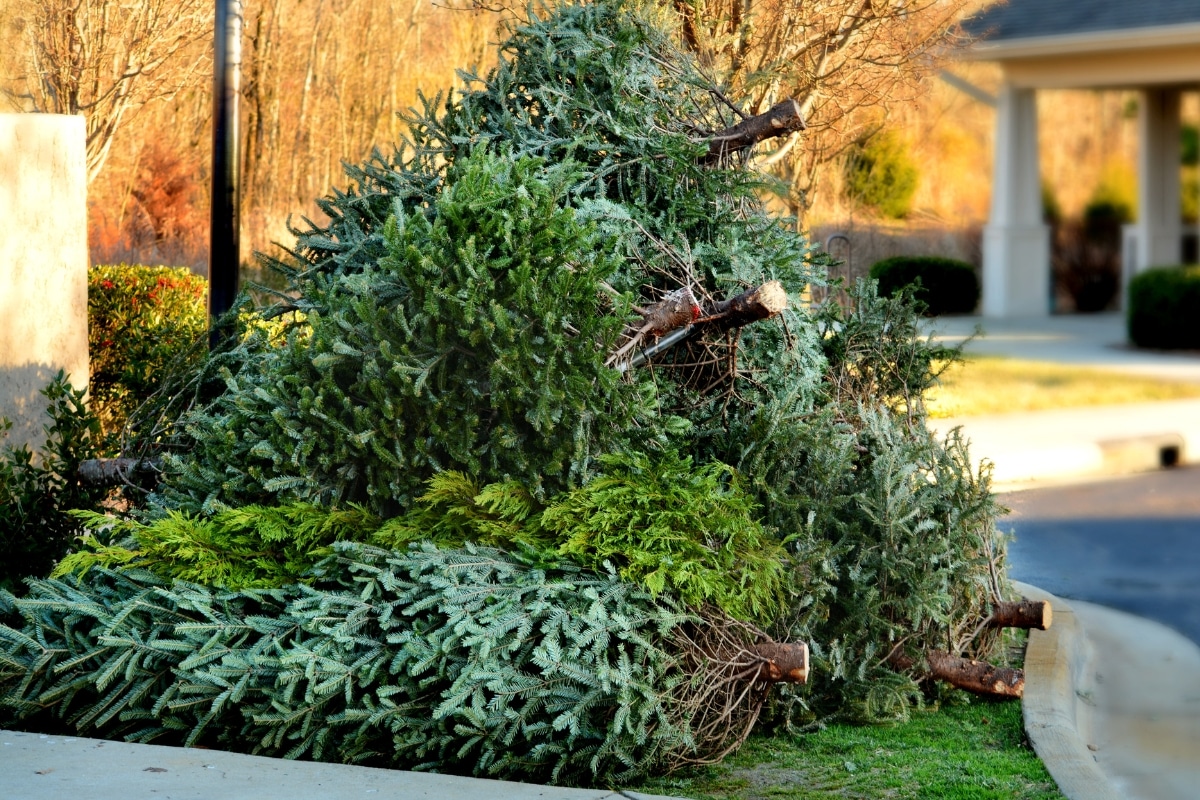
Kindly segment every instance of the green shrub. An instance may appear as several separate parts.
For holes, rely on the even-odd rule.
[[[1136,216],[1137,193],[1136,176],[1128,166],[1119,162],[1110,162],[1103,171],[1101,177],[1084,209],[1084,222],[1088,237],[1096,241],[1119,240],[1120,226],[1133,220]]]
[[[847,193],[858,202],[874,207],[884,216],[897,219],[905,217],[911,209],[912,199],[919,184],[919,170],[909,154],[907,145],[901,137],[892,131],[883,131],[876,134],[854,149],[847,161]]]
[[[943,314],[970,313],[976,308],[980,295],[980,286],[974,268],[968,263],[952,259],[932,256],[899,256],[876,262],[870,269],[870,276],[878,282],[880,295],[890,297],[908,289],[912,290],[917,301],[922,304],[927,315],[935,316]]]
[[[1193,167],[1200,166],[1200,127],[1192,124],[1183,124],[1181,128],[1181,164],[1186,167]]]
[[[207,281],[182,267],[123,265],[93,266],[88,273],[88,319],[91,378],[89,400],[107,435],[123,429],[130,413],[157,389],[164,371],[180,358],[198,361],[201,355],[207,329]]]
[[[1200,329],[1195,322],[1200,316],[1200,266],[1154,268],[1136,275],[1129,283],[1127,322],[1128,335],[1132,343],[1139,347],[1162,349],[1200,349]]]
[[[61,371],[42,393],[49,401],[45,443],[36,455],[26,446],[4,445],[0,457],[0,589],[17,592],[26,577],[46,577],[59,559],[73,549],[76,536],[84,531],[81,524],[66,513],[72,509],[90,509],[104,496],[104,491],[82,486],[74,475],[80,461],[96,457],[100,438],[99,422],[84,403],[84,391],[74,389]],[[0,439],[11,426],[11,421],[0,416]]]
[[[1184,222],[1195,225],[1200,219],[1200,176],[1187,176],[1182,179],[1181,190],[1181,216]]]

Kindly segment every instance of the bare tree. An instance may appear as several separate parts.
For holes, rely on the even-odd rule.
[[[170,97],[189,84],[207,59],[208,47],[198,46],[206,38],[211,40],[213,7],[208,0],[4,0],[10,33],[19,51],[10,57],[0,90],[15,109],[86,116],[86,153],[89,184],[100,174],[116,134],[134,112],[150,100]]]
[[[682,38],[715,79],[748,100],[748,111],[758,113],[787,97],[799,102],[808,124],[803,148],[792,147],[801,134],[795,134],[778,149],[760,156],[766,166],[774,167],[792,185],[791,211],[800,217],[811,204],[817,175],[822,166],[841,157],[848,147],[881,124],[892,104],[909,100],[916,86],[955,42],[955,24],[967,8],[980,5],[976,0],[671,0],[680,20]]]

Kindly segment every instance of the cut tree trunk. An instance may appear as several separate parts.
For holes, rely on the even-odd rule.
[[[809,671],[809,654],[807,645],[803,642],[787,643],[764,642],[753,646],[752,651],[758,656],[766,660],[760,667],[757,678],[765,682],[803,684],[807,682]]]
[[[767,139],[805,130],[807,126],[803,118],[800,104],[794,99],[787,99],[777,104],[766,112],[744,120],[731,127],[720,132],[709,138],[709,151],[703,160],[706,165],[719,162],[730,154],[752,146]]]
[[[642,311],[643,318],[636,332],[651,336],[659,336],[693,322],[701,315],[701,308],[690,287],[684,287],[668,294],[660,301]]]
[[[1019,602],[1001,602],[995,606],[988,621],[990,627],[1005,627],[1046,630],[1050,628],[1052,621],[1052,611],[1051,604],[1046,601],[1023,601]]]
[[[930,669],[931,676],[959,688],[977,694],[994,697],[1019,698],[1023,696],[1024,684],[1024,674],[1022,670],[994,666],[986,663],[962,658],[938,651],[928,651],[926,656]]]
[[[982,662],[966,659],[941,651],[930,650],[925,653],[929,676],[975,694],[997,698],[1022,698],[1025,680],[1023,670],[995,666]],[[897,653],[889,658],[889,663],[895,670],[904,671],[916,666],[914,660],[903,653]]]
[[[697,326],[712,324],[720,330],[743,326],[756,321],[769,318],[787,308],[787,294],[779,280],[772,280],[727,300],[715,302],[713,312],[694,321]]]
[[[637,309],[642,315],[641,321],[628,327],[625,332],[625,343],[608,357],[605,364],[611,366],[622,361],[628,353],[638,348],[647,337],[656,338],[673,331],[687,327],[701,315],[701,308],[690,287],[683,287],[666,295],[663,299],[644,309]]]
[[[720,332],[774,316],[787,307],[787,295],[781,283],[775,279],[729,299],[715,302],[711,313],[702,315],[690,290],[682,300],[676,298],[674,293],[643,312],[642,321],[628,331],[625,343],[607,358],[606,364],[620,370],[641,365],[654,355],[694,335],[712,331]],[[646,337],[663,337],[643,347]],[[668,325],[676,325],[673,330]]]
[[[133,476],[139,474],[144,475],[161,473],[162,467],[161,460],[156,458],[109,458],[87,460],[80,463],[76,471],[76,476],[81,483],[88,486],[105,487],[121,485],[132,481]]]

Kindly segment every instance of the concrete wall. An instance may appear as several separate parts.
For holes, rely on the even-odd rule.
[[[89,379],[87,328],[87,195],[84,117],[40,114],[0,114],[0,414],[14,423],[5,444],[29,444],[35,451],[44,439],[46,401],[39,392],[61,368],[68,373],[73,384],[83,387]]]

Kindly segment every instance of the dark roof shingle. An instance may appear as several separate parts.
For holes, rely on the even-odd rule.
[[[1188,23],[1200,23],[1200,0],[1070,0],[1010,0],[990,7],[967,21],[964,26],[969,34],[991,41],[1000,41],[1072,34],[1127,30],[1133,28],[1165,26]]]

